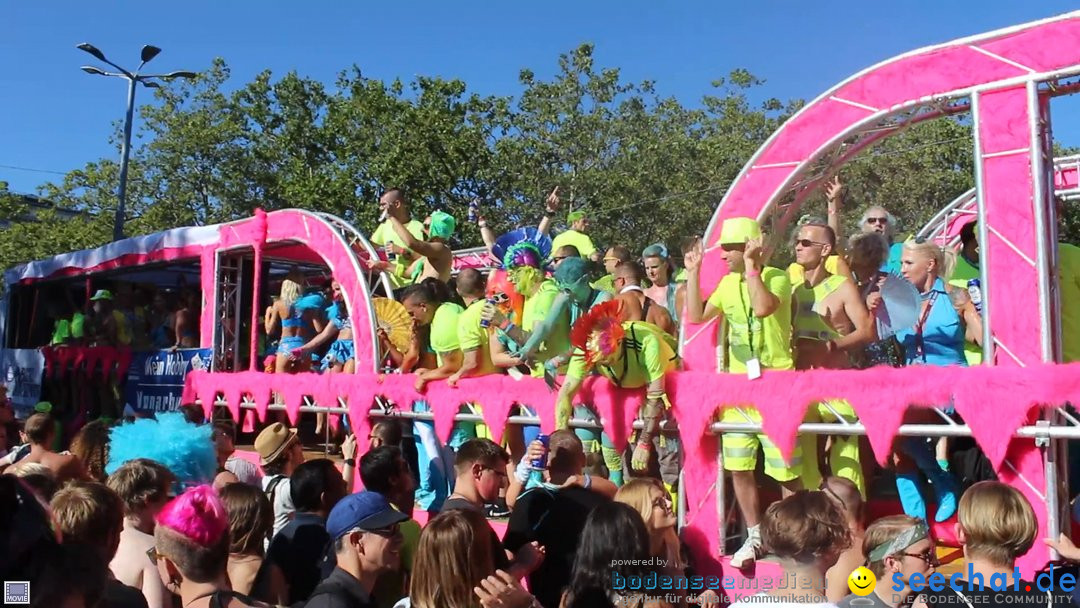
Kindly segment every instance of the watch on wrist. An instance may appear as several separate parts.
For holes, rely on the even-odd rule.
[[[348,458],[344,460],[344,465],[346,466],[355,468],[356,463],[355,458]]]

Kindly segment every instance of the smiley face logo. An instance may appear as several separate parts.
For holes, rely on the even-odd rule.
[[[854,594],[861,597],[866,596],[873,592],[876,585],[876,577],[867,567],[859,567],[850,574],[848,581],[850,591]]]

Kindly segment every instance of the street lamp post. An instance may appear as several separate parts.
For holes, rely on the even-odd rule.
[[[142,46],[141,55],[141,62],[135,72],[130,72],[107,59],[101,50],[88,43],[83,43],[76,46],[80,49],[118,70],[120,72],[107,72],[93,66],[82,66],[81,69],[90,74],[125,78],[128,83],[128,91],[118,191],[118,203],[114,222],[113,241],[123,239],[125,216],[127,179],[133,120],[136,85],[141,82],[146,88],[160,88],[158,80],[169,81],[176,78],[194,79],[198,74],[190,71],[176,71],[164,74],[139,74],[143,66],[159,54],[162,49],[149,45]]]

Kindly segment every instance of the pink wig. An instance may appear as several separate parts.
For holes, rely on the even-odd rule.
[[[203,547],[209,547],[219,542],[228,529],[228,517],[226,509],[214,489],[209,485],[199,485],[188,490],[168,503],[157,516],[157,524],[175,532]]]

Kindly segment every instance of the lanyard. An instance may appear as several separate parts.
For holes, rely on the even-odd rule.
[[[926,303],[916,327],[916,341],[917,355],[921,357],[924,363],[926,362],[924,335],[924,330],[925,324],[939,294],[939,291],[933,291]]]
[[[751,359],[755,358],[755,351],[753,343],[753,339],[754,333],[752,321],[753,310],[751,304],[746,299],[743,294],[743,283],[744,275],[740,275],[739,287],[740,305],[746,317],[748,340]],[[748,291],[748,283],[747,285],[747,293]]]

